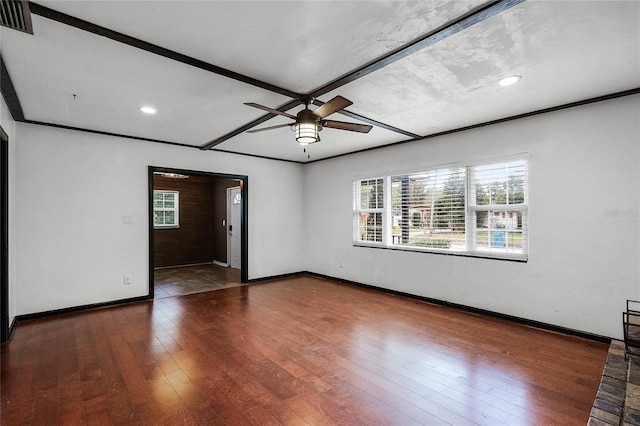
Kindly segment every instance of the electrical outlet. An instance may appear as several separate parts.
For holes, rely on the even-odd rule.
[[[343,261],[340,261],[339,263],[339,267],[342,268],[344,268],[344,264]]]
[[[131,285],[132,283],[132,279],[131,275],[125,273],[123,281],[124,285]]]

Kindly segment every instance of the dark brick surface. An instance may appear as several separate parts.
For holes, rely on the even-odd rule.
[[[602,399],[596,399],[593,406],[609,413],[611,413],[617,416],[622,416],[623,407],[619,404],[614,404],[609,402]]]
[[[605,422],[599,419],[593,418],[595,417],[590,417],[587,426],[611,426],[614,424],[606,422]],[[614,425],[617,426],[618,426],[618,424]]]
[[[625,400],[627,392],[627,379],[629,371],[629,364],[624,358],[624,353],[621,349],[622,343],[614,340],[610,346],[601,381],[591,412],[591,416],[587,425],[593,426],[614,425],[618,426],[623,421],[629,424],[640,426],[640,423],[631,423],[636,420],[634,410],[625,407]],[[638,370],[638,377],[640,380],[640,367]]]
[[[591,417],[594,417],[605,422],[607,422],[611,424],[619,424],[620,422],[621,417],[607,412],[595,407],[591,409]]]
[[[625,408],[624,421],[632,425],[640,425],[640,411],[630,408],[626,407],[628,408]]]
[[[609,385],[605,383],[601,383],[599,390],[600,391],[606,392],[606,393],[624,398],[626,393],[626,387],[623,389]]]
[[[600,391],[597,394],[596,399],[601,399],[610,403],[622,406],[624,405],[624,396],[620,396],[612,395],[608,393]]]

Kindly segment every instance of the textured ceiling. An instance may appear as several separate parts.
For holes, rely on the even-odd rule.
[[[534,1],[528,0],[506,10],[318,97],[324,103],[339,93],[355,103],[347,110],[420,136],[441,132],[640,87],[640,1]],[[40,1],[40,5],[297,94],[310,93],[412,42],[488,5],[477,1],[255,1],[117,1]],[[201,147],[263,116],[265,112],[243,105],[250,101],[277,108],[293,98],[174,60],[34,14],[32,35],[1,27],[0,50],[27,120],[164,141]],[[411,139],[408,135],[376,127],[368,135],[324,128],[320,141],[305,154],[288,128],[252,134],[242,132],[217,145],[216,149],[304,162]],[[496,83],[502,76],[520,74],[524,79],[513,87],[500,87]],[[159,109],[155,116],[144,116],[137,109],[147,103]],[[273,117],[256,128],[289,122],[283,117]],[[330,119],[358,122],[336,113]]]

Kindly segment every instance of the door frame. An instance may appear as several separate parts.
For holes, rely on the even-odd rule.
[[[148,166],[148,236],[149,240],[148,257],[148,274],[149,288],[148,299],[154,299],[154,236],[153,213],[153,197],[154,183],[153,178],[155,172],[172,173],[187,175],[211,177],[225,179],[239,180],[241,189],[241,206],[242,210],[241,219],[241,282],[245,284],[249,282],[248,275],[248,268],[249,264],[248,253],[248,176],[222,173],[180,169],[152,166]]]
[[[9,263],[9,229],[8,225],[9,217],[9,198],[8,193],[9,189],[8,180],[9,176],[8,145],[9,139],[5,131],[0,126],[0,154],[1,158],[0,165],[0,175],[1,179],[0,192],[0,245],[2,250],[1,257],[0,280],[0,342],[4,343],[9,340],[10,335],[9,324]]]

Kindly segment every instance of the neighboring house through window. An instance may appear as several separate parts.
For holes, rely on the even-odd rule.
[[[179,192],[175,191],[170,191],[154,190],[154,197],[153,201],[154,205],[154,228],[179,228]]]

